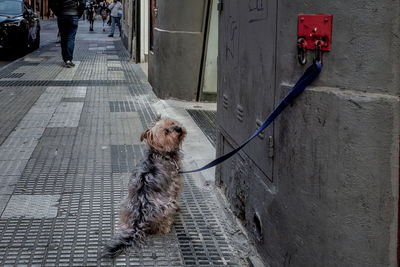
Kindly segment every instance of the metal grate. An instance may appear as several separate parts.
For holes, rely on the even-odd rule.
[[[212,144],[215,148],[216,140],[216,111],[200,110],[188,109],[187,111],[190,115]]]
[[[180,248],[185,266],[217,266],[221,265],[236,266],[236,262],[233,257],[231,248],[228,244],[216,212],[211,209],[212,205],[216,200],[212,198],[209,193],[202,192],[196,184],[192,176],[186,175],[184,181],[184,190],[181,199],[180,197],[181,209],[175,225]]]

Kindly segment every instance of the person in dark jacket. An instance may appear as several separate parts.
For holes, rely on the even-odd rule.
[[[89,31],[93,31],[93,28],[95,16],[95,8],[93,2],[90,2],[89,6],[87,8],[88,20],[90,24],[90,27]]]
[[[72,62],[74,49],[75,38],[78,26],[78,20],[82,15],[85,8],[85,0],[49,0],[49,6],[53,12],[57,17],[58,26],[61,38],[61,42],[62,56],[64,62],[64,66],[70,68],[76,65]]]

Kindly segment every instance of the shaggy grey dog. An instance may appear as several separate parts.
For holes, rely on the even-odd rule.
[[[144,141],[148,146],[147,156],[136,168],[133,172],[130,179],[128,191],[128,195],[121,205],[120,214],[120,228],[118,233],[114,237],[110,244],[105,247],[103,257],[115,257],[122,253],[127,247],[143,243],[145,236],[149,234],[163,233],[164,234],[170,231],[175,212],[179,209],[178,198],[183,186],[181,174],[178,173],[180,166],[180,147],[183,140],[186,135],[186,130],[177,122],[171,119],[158,117],[151,128],[146,130],[141,136],[141,141]]]

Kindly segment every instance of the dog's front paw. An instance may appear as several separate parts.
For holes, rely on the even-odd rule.
[[[178,203],[179,202],[173,199],[170,199],[170,207],[172,207],[172,209],[176,211],[180,211],[181,209],[181,205]]]
[[[176,205],[176,209],[175,207],[176,212],[180,212],[181,210],[181,206],[178,202],[174,205]]]

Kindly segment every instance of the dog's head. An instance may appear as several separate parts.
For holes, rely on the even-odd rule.
[[[185,128],[181,126],[181,124],[174,120],[167,118],[161,118],[159,115],[156,120],[153,124],[151,128],[147,129],[141,136],[141,141],[145,141],[149,147],[155,150],[163,152],[169,152],[178,151],[180,147],[183,140],[187,133]]]

